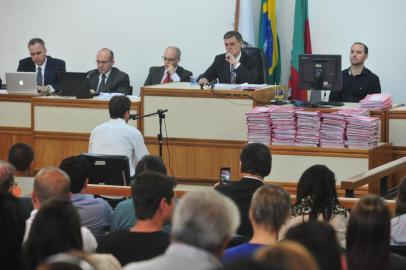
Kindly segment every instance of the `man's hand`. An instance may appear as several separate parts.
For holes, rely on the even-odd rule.
[[[167,67],[167,71],[171,74],[169,75],[173,75],[176,71],[175,67],[172,65],[168,65]]]
[[[201,84],[206,85],[210,82],[205,78],[201,78],[198,82],[198,84],[203,85]]]
[[[231,64],[234,65],[240,64],[239,63],[231,53],[227,53],[225,56],[225,60]]]
[[[37,86],[37,90],[39,94],[40,93],[42,95],[49,95],[50,93],[50,89],[46,86]]]

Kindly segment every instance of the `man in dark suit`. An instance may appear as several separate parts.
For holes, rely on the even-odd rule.
[[[50,57],[52,56],[47,56],[47,50],[45,44],[43,40],[39,38],[32,38],[28,43],[28,48],[30,56],[19,61],[17,72],[36,72],[37,76],[37,86],[52,86],[52,91],[57,90],[56,80],[58,72],[65,72],[66,70],[65,61],[58,59]]]
[[[132,95],[132,86],[131,88],[128,74],[122,71],[115,67],[113,67],[114,63],[114,54],[112,50],[106,48],[102,48],[97,54],[96,61],[97,65],[97,69],[92,70],[88,72],[89,80],[91,88],[100,93],[105,92],[113,92],[122,93],[126,95]]]
[[[236,31],[229,31],[224,36],[224,42],[226,50],[226,54],[221,54],[216,56],[211,66],[202,74],[198,78],[199,84],[207,84],[212,81],[217,79],[219,83],[230,83],[234,84],[249,83],[256,83],[260,67],[258,62],[253,56],[249,55],[241,50],[243,40],[241,34]]]
[[[189,71],[178,65],[180,61],[181,53],[180,49],[174,46],[170,46],[165,50],[163,58],[164,62],[164,65],[159,67],[155,66],[150,68],[148,76],[144,84],[145,86],[149,85],[165,83],[172,82],[189,82],[190,78],[193,74]]]
[[[248,217],[250,202],[255,191],[264,184],[263,181],[265,176],[269,175],[272,167],[272,157],[269,148],[263,144],[257,143],[252,143],[246,145],[242,150],[240,156],[240,172],[241,180],[230,184],[221,184],[216,186],[216,190],[231,198],[237,205],[239,209],[241,218],[241,223],[237,233],[240,235],[247,236],[249,239],[252,235],[252,227]]]

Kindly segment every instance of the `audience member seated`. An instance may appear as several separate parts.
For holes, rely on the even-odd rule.
[[[243,39],[240,33],[236,31],[230,31],[226,33],[223,36],[226,53],[222,54],[216,56],[211,66],[202,74],[198,78],[199,84],[207,84],[217,79],[219,83],[229,83],[233,84],[250,83],[256,83],[260,69],[262,68],[255,57],[241,50],[242,48],[242,43]]]
[[[8,161],[14,166],[16,170],[14,174],[16,184],[11,192],[16,196],[20,198],[28,219],[29,215],[33,208],[31,200],[31,194],[34,180],[31,176],[30,169],[32,164],[34,160],[34,154],[33,149],[29,145],[22,143],[18,143],[13,145],[10,149],[8,153]]]
[[[173,179],[163,174],[151,171],[146,171],[136,177],[132,187],[132,196],[136,212],[137,221],[133,227],[128,231],[120,231],[109,234],[100,241],[97,252],[102,253],[112,253],[119,261],[123,266],[131,262],[141,261],[153,258],[164,253],[169,245],[170,238],[168,233],[162,231],[163,225],[170,220],[174,206],[174,202],[175,194],[174,190],[176,183]]]
[[[128,230],[132,228],[136,222],[136,212],[134,207],[133,198],[124,200],[118,204],[115,208],[113,213],[111,227],[111,231]],[[136,176],[147,170],[161,173],[167,175],[167,170],[163,162],[162,158],[158,156],[146,155],[138,162],[135,169],[136,173],[135,177]]]
[[[145,145],[143,136],[138,129],[127,124],[130,116],[131,102],[127,96],[113,96],[109,102],[109,110],[110,120],[97,126],[92,130],[89,141],[89,148],[88,152],[94,154],[117,155],[126,155],[129,159],[130,171],[130,175],[134,177],[135,171],[135,167],[138,162],[143,156],[148,154],[148,151]]]
[[[273,269],[277,270],[281,269],[286,270],[319,270],[317,263],[313,257],[308,250],[298,243],[290,241],[284,241],[278,243],[274,245],[268,246],[261,249],[255,254],[255,259],[268,265],[269,269]]]
[[[195,191],[186,193],[177,205],[174,212],[171,234],[171,238],[172,242],[164,254],[153,259],[141,262],[131,263],[123,269],[130,270],[134,269],[141,270],[151,269],[186,270],[204,270],[217,268],[221,265],[219,259],[223,252],[230,238],[234,235],[239,224],[239,213],[237,208],[231,200],[215,191],[210,190],[208,191]]]
[[[92,70],[88,72],[88,75],[91,89],[92,89],[99,93],[108,92],[115,92],[122,93],[126,95],[132,95],[132,86],[131,88],[128,74],[124,72],[113,66],[115,61],[113,51],[107,48],[102,48],[97,54],[96,59],[97,69]]]
[[[15,180],[14,175],[16,170],[15,169],[13,165],[5,161],[0,161],[0,192],[5,192],[10,193],[17,197],[15,193]],[[29,217],[31,212],[33,208],[33,206],[30,198],[19,198],[20,201],[23,208],[24,216],[26,220]]]
[[[0,269],[21,270],[25,269],[21,246],[23,239],[25,228],[25,219],[22,206],[19,200],[7,192],[0,191],[0,254]]]
[[[83,243],[81,233],[81,227],[80,218],[75,208],[67,198],[52,198],[43,204],[32,223],[30,232],[27,240],[23,248],[24,253],[27,265],[30,269],[34,269],[48,257],[55,254],[72,250],[83,250]]]
[[[161,84],[172,82],[189,82],[190,78],[193,74],[189,71],[178,65],[180,61],[181,53],[180,49],[174,46],[170,46],[165,49],[164,56],[162,57],[164,61],[163,66],[157,67],[159,66],[152,67],[150,68],[148,76],[144,84],[145,86],[157,84]]]
[[[399,186],[399,191],[396,200],[395,216],[391,220],[391,240],[390,245],[401,245],[406,247],[406,178],[403,178]]]
[[[352,210],[348,225],[346,238],[347,244],[347,258],[348,270],[380,270],[385,269],[392,270],[405,269],[406,263],[406,258],[396,254],[389,253],[390,237],[390,212],[384,200],[376,195],[366,195],[359,200]]]
[[[46,201],[52,198],[58,198],[70,200],[70,183],[69,176],[63,171],[54,167],[44,167],[37,174],[34,181],[34,187],[32,195],[32,200],[34,208],[30,216],[26,221],[26,225],[24,238],[24,242],[26,242],[29,234],[31,226],[39,210]],[[97,247],[97,242],[90,230],[82,226],[81,229],[81,233],[84,251],[91,252],[95,251]],[[67,227],[62,222],[61,229]],[[80,217],[79,222],[80,224]]]
[[[20,60],[17,70],[19,72],[36,72],[37,84],[40,87],[41,91],[48,91],[46,86],[50,86],[53,88],[52,91],[58,90],[57,84],[56,84],[58,72],[65,72],[66,70],[65,62],[64,61],[47,55],[47,50],[45,46],[45,42],[40,38],[32,38],[28,43],[28,49],[31,56]]]
[[[241,218],[241,224],[238,229],[237,234],[246,236],[250,238],[252,235],[252,228],[248,216],[249,208],[253,194],[259,187],[263,186],[263,178],[271,173],[272,159],[268,146],[258,143],[252,143],[246,145],[242,150],[240,156],[240,173],[241,179],[240,181],[225,185],[217,185],[216,190],[229,197],[236,203],[239,209]]]
[[[345,237],[346,229],[349,217],[349,212],[339,204],[336,189],[336,181],[334,173],[324,165],[314,165],[305,171],[300,178],[297,186],[296,203],[292,208],[292,216],[283,227],[281,230],[281,238],[283,239],[287,230],[293,226],[309,220],[316,220],[329,222],[335,230],[341,247],[345,248]]]
[[[337,239],[334,229],[328,223],[324,223],[313,220],[309,221],[290,228],[286,235],[286,239],[297,242],[304,246],[313,255],[317,262],[320,270],[342,270],[342,263],[345,263],[345,257],[341,260],[340,246]]]
[[[36,270],[121,270],[122,268],[120,264],[116,258],[110,254],[85,253],[81,251],[72,251],[65,253],[61,253],[53,255],[47,258],[44,263],[39,266]]]
[[[256,250],[266,245],[271,245],[276,243],[279,229],[280,229],[290,215],[290,196],[282,187],[274,185],[266,185],[256,190],[254,194],[251,203],[249,211],[249,216],[253,229],[253,236],[249,242],[226,250],[221,261],[226,264],[234,261],[248,258],[252,256]]]
[[[64,159],[60,165],[60,169],[67,173],[70,179],[71,200],[73,204],[78,211],[80,216],[82,225],[90,229],[94,236],[98,239],[106,234],[109,230],[111,222],[112,212],[112,208],[106,201],[101,198],[96,198],[91,194],[85,194],[85,188],[87,188],[89,171],[90,166],[86,158],[79,156],[73,156]]]

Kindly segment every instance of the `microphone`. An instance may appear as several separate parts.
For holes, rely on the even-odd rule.
[[[162,114],[168,111],[167,109],[161,110],[163,109],[158,109],[157,112],[158,114]]]
[[[215,85],[216,83],[217,85],[217,79],[216,79],[212,81],[207,84],[207,86],[208,86],[212,89],[214,89]]]
[[[138,114],[130,114],[129,117],[129,119],[133,120],[137,120],[138,118]]]

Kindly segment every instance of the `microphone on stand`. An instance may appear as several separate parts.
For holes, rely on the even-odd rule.
[[[129,119],[133,120],[137,120],[138,118],[138,114],[130,114],[129,117]]]

